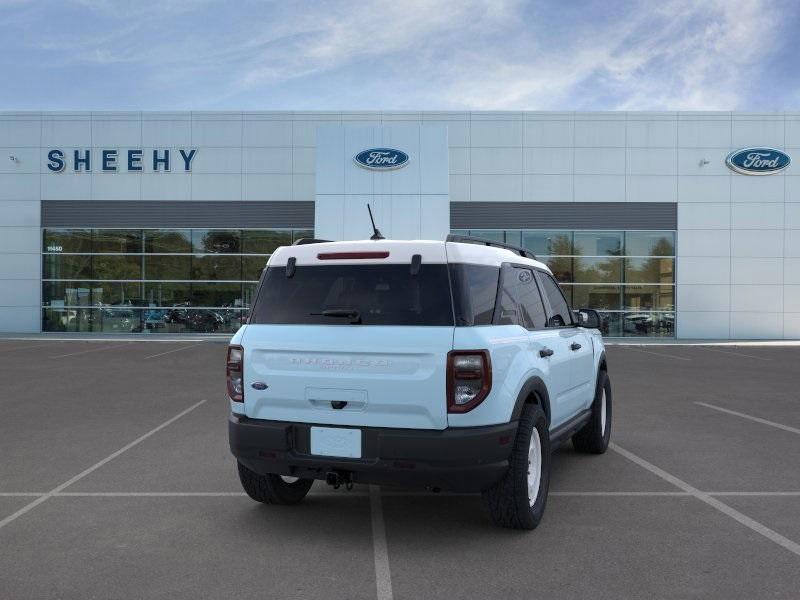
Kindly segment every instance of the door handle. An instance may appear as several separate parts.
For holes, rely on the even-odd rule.
[[[570,349],[574,351],[576,351],[580,349],[582,347],[580,343],[575,342],[570,345]]]
[[[552,356],[554,353],[553,349],[545,348],[539,351],[539,356],[543,358],[547,357]]]

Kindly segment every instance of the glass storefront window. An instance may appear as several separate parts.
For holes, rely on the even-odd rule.
[[[144,255],[144,280],[191,280],[191,273],[192,257],[185,255]]]
[[[92,252],[97,253],[142,253],[142,230],[95,230],[92,245]]]
[[[140,280],[142,277],[142,258],[141,254],[118,255],[96,255],[92,256],[92,279],[99,280]]]
[[[573,308],[591,308],[597,310],[620,310],[622,307],[622,286],[616,285],[574,285],[572,286],[564,286],[572,288],[573,298]]]
[[[549,267],[557,281],[560,283],[569,283],[574,280],[573,269],[573,257],[568,257],[551,256],[549,257],[539,257],[541,261],[545,263]]]
[[[573,308],[591,308],[599,311],[603,335],[613,337],[675,337],[675,243],[676,235],[674,231],[636,231],[544,230],[454,230],[453,233],[497,240],[520,245],[530,250],[550,268]]]
[[[257,256],[244,256],[242,260],[242,279],[245,281],[258,281],[269,257],[256,255]]]
[[[47,229],[43,238],[43,252],[68,253],[90,253],[92,250],[92,231],[89,229]]]
[[[281,245],[291,245],[296,239],[314,237],[313,229],[250,230],[208,229],[85,229],[44,229],[42,233],[42,326],[44,331],[97,332],[235,332],[246,320],[258,280],[271,252]]]
[[[192,289],[191,302],[193,306],[210,307],[242,307],[242,288],[241,283],[192,283]]]
[[[150,229],[57,229],[43,229],[42,245],[43,257],[42,317],[44,331],[131,332],[233,332],[245,321],[261,272],[274,248],[314,235],[312,230]],[[599,309],[604,336],[674,336],[675,306],[675,231],[666,231],[464,230],[452,232],[526,246],[548,264],[573,307]]]
[[[627,310],[656,310],[669,311],[674,310],[675,306],[674,299],[674,286],[644,285],[629,285],[624,288],[625,292],[624,297],[624,308]]]
[[[674,258],[652,257],[654,258],[633,258],[625,259],[625,281],[629,283],[674,283]]]
[[[192,231],[192,244],[194,253],[222,253],[237,254],[241,252],[241,231],[237,230],[198,229]]]
[[[471,230],[469,234],[470,236],[498,242],[505,243],[505,232],[501,230]]]
[[[293,242],[305,238],[313,238],[314,234],[313,230],[294,230],[292,236]]]
[[[661,232],[639,231],[637,232],[625,232],[625,254],[628,256],[675,256],[675,236],[674,232]]]
[[[288,246],[292,244],[292,231],[273,231],[251,230],[246,230],[242,232],[242,254],[270,254],[277,248],[281,246]]]
[[[610,258],[574,258],[574,283],[622,283],[622,259],[608,257]]]
[[[92,267],[92,255],[50,254],[43,257],[43,279],[91,279]]]
[[[623,247],[623,232],[608,232],[578,231],[574,233],[574,254],[581,256],[621,256]]]
[[[192,253],[191,230],[187,229],[183,230],[179,229],[166,229],[162,230],[144,230],[144,252],[149,253]]]
[[[572,240],[573,234],[571,231],[522,231],[521,246],[533,252],[537,257],[554,256],[568,256],[573,255],[573,244]]]
[[[109,305],[142,305],[142,285],[138,282],[59,281],[47,281],[43,283],[42,301],[44,306],[61,307],[83,307]]]
[[[622,333],[623,337],[674,337],[674,329],[675,317],[674,313],[641,311],[639,312],[629,312],[623,313],[622,328]]]
[[[196,255],[192,256],[192,280],[233,280],[240,281],[242,278],[242,256],[225,256],[224,255]]]
[[[144,298],[148,306],[157,307],[170,307],[175,305],[187,303],[191,301],[191,284],[187,282],[148,282],[144,284]]]

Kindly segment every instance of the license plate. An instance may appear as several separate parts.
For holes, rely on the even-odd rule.
[[[310,434],[310,448],[311,454],[317,455],[352,458],[361,458],[362,454],[361,445],[361,429],[355,429],[334,428],[322,427],[316,427],[312,426]]]

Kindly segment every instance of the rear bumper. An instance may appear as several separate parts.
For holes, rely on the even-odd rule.
[[[440,431],[378,428],[362,427],[362,459],[353,459],[310,455],[310,424],[250,419],[240,415],[231,414],[229,421],[230,448],[237,460],[253,471],[263,474],[269,473],[324,480],[328,472],[335,471],[347,474],[353,482],[441,489],[466,492],[481,491],[499,480],[508,469],[510,455],[517,429],[517,422],[481,427],[447,429]]]

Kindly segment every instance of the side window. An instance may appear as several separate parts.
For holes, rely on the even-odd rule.
[[[549,302],[551,310],[547,323],[547,327],[560,327],[567,326],[572,324],[572,316],[568,305],[558,285],[548,273],[539,272],[539,277],[543,287],[543,291]]]
[[[545,327],[545,311],[533,271],[530,269],[507,265],[502,269],[502,282],[500,291],[498,321],[498,325],[518,324],[527,329],[536,329]]]
[[[500,269],[494,266],[452,263],[449,266],[452,285],[456,326],[491,325],[495,307]]]

